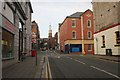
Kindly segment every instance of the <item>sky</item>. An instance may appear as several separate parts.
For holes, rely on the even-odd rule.
[[[74,13],[79,12],[83,12],[88,9],[91,9],[92,11],[92,7],[91,0],[83,0],[85,1],[81,0],[30,0],[32,5],[33,11],[34,13],[32,15],[32,22],[34,19],[37,23],[39,27],[40,33],[40,38],[48,38],[48,35],[49,25],[51,25],[52,31],[52,35],[53,37],[55,33],[58,32],[58,24],[63,22],[66,17]]]

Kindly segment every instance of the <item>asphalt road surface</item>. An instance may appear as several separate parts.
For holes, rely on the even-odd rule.
[[[50,72],[52,76],[52,78],[102,78],[100,79],[105,78],[107,79],[108,78],[120,79],[119,71],[118,68],[120,64],[120,63],[116,62],[107,61],[96,58],[89,55],[88,56],[84,55],[76,54],[78,55],[70,54],[59,54],[54,51],[43,51],[44,55],[48,56],[49,63],[50,67]]]

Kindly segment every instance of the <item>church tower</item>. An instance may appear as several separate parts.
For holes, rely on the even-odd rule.
[[[51,25],[49,25],[49,29],[48,38],[51,39],[52,37],[52,32]]]

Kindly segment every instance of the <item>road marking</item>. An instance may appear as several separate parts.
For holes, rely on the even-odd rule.
[[[91,67],[98,70],[108,74],[119,79],[120,79],[120,77],[116,75],[104,70],[96,67],[94,66],[89,66]]]
[[[81,61],[73,59],[76,61],[82,64],[87,64]]]
[[[72,58],[71,57],[67,57],[67,58],[72,59],[77,62],[81,63],[82,64],[87,64],[83,62]]]
[[[50,66],[49,61],[47,56],[47,60],[48,64],[47,63],[48,68],[49,78],[52,80],[52,78]]]
[[[72,59],[71,57],[67,57],[67,58]]]

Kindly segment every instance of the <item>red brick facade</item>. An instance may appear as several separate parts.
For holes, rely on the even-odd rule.
[[[82,50],[78,51],[80,52],[84,51],[83,50],[82,46],[80,45],[84,45],[84,48],[85,54],[89,53],[92,54],[94,53],[93,38],[94,29],[93,18],[93,13],[92,11],[88,9],[89,10],[87,10],[81,14],[81,12],[79,17],[75,17],[74,14],[72,16],[70,16],[66,17],[62,24],[60,26],[60,50],[65,52],[66,51],[65,49],[65,45],[69,45],[74,46],[72,45],[77,45],[79,44]],[[89,29],[87,26],[88,24],[88,20],[92,21],[91,22],[91,26]],[[89,51],[88,52],[88,47],[89,43],[91,45],[91,49],[93,50]],[[72,27],[72,20],[75,20],[75,27]],[[76,35],[74,40],[72,36],[73,32],[75,32]],[[91,37],[89,40],[88,37],[88,32],[91,32]],[[83,21],[81,21],[81,16],[83,17]],[[71,50],[69,50],[71,53],[73,49],[71,47]],[[83,38],[84,41],[84,44],[83,44],[82,39]],[[83,25],[83,32],[82,29],[82,23]],[[83,37],[82,37],[82,35],[83,33]],[[76,13],[75,14],[79,14],[77,13]]]

